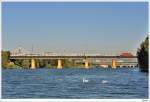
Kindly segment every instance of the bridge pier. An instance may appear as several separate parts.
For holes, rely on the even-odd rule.
[[[35,59],[32,58],[31,61],[31,69],[36,69],[36,64]]]
[[[62,69],[62,60],[58,59],[58,63],[57,67],[58,69]]]
[[[87,59],[85,59],[85,68],[88,69],[89,67],[89,63]]]
[[[116,61],[116,59],[112,59],[112,67],[113,69],[117,68]]]

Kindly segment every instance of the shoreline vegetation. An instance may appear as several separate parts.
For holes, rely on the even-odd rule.
[[[141,71],[148,72],[149,70],[149,57],[148,59],[149,55],[149,38],[148,35],[142,43],[141,42],[140,48],[138,48],[137,52],[138,64],[140,68]]]
[[[6,69],[9,68],[9,69],[18,68],[23,69],[21,68],[28,69],[31,67],[31,60],[26,60],[28,59],[22,60],[24,59],[11,60],[9,59],[10,55],[10,51],[1,51],[2,61],[2,68]],[[148,64],[149,66],[148,61],[148,55],[149,57],[148,51],[149,45],[148,38],[149,40],[148,35],[142,43],[141,42],[140,48],[138,48],[137,52],[138,64],[141,71],[149,72],[148,71],[148,66],[149,68]],[[57,60],[51,60],[37,59],[36,62],[36,66],[39,68],[56,68],[57,66]],[[75,65],[76,67],[77,68],[81,68],[85,65],[82,63],[75,63],[75,61],[74,60],[70,60],[64,59],[63,62],[63,66],[66,68],[72,67],[72,69]]]

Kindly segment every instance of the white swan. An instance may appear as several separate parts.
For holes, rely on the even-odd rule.
[[[107,83],[109,82],[106,80],[102,80],[101,84],[102,83],[104,84]]]
[[[83,83],[86,83],[90,81],[88,80],[83,78],[82,82],[83,80]]]

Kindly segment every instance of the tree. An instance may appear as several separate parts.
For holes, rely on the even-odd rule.
[[[148,63],[149,49],[148,51],[149,47],[149,43],[148,38],[149,40],[148,35],[145,40],[141,43],[140,47],[137,52],[138,63],[141,70],[142,71],[148,71],[148,65],[149,67]]]
[[[29,68],[30,66],[30,61],[28,60],[23,60],[22,65],[23,68]]]
[[[70,68],[74,66],[74,60],[72,60],[64,59],[63,62],[63,66],[67,68]]]
[[[44,62],[41,58],[39,61],[39,67],[41,68],[45,67],[44,64]]]
[[[22,59],[18,59],[14,61],[15,65],[17,65],[21,67],[22,67],[22,64],[23,60]]]
[[[8,51],[2,51],[2,67],[4,68],[8,68],[8,63],[10,62],[9,58],[10,56],[10,52]]]

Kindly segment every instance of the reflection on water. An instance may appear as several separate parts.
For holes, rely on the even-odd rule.
[[[108,98],[148,98],[148,75],[149,74],[140,72],[138,68],[119,68],[115,70],[111,69],[112,68],[104,69],[100,68],[84,69],[66,68],[61,70],[59,69],[48,69],[44,68],[44,69],[40,68],[42,69],[31,70],[19,69],[3,69],[2,72],[2,98],[52,98],[50,99],[57,98],[82,98],[101,99]]]

